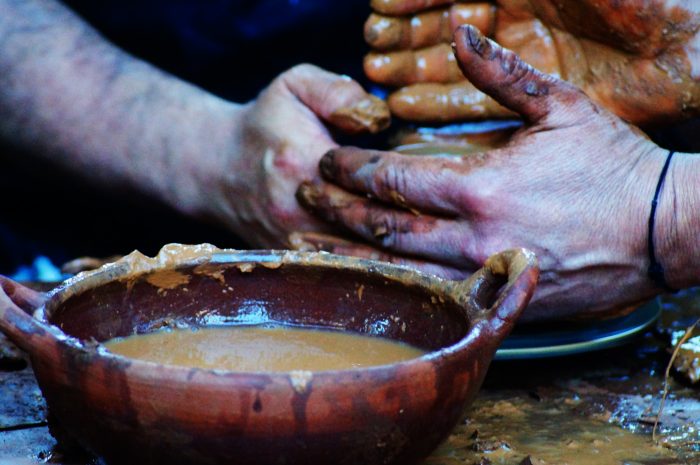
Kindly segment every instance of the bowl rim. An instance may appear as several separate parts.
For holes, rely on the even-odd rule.
[[[184,378],[189,381],[197,378],[196,373],[227,377],[264,377],[268,379],[287,380],[299,375],[327,378],[334,378],[361,373],[376,374],[386,372],[395,375],[397,369],[417,368],[421,364],[432,364],[457,357],[477,339],[474,320],[450,291],[454,282],[401,265],[362,258],[337,255],[324,252],[316,252],[277,250],[245,250],[206,248],[182,259],[162,260],[163,251],[176,243],[164,247],[158,255],[152,259],[135,252],[116,262],[108,264],[96,270],[81,273],[67,280],[48,293],[45,303],[34,311],[34,317],[51,328],[54,336],[68,349],[98,357],[107,362],[127,364],[130,372],[142,378],[167,377]],[[464,318],[467,328],[465,334],[454,343],[414,358],[389,364],[334,370],[307,371],[303,370],[273,371],[242,371],[218,369],[209,369],[159,363],[120,355],[111,352],[100,343],[94,344],[69,335],[50,322],[52,310],[72,297],[104,284],[130,276],[134,277],[158,271],[206,264],[230,264],[262,266],[275,269],[285,265],[309,265],[321,268],[356,271],[421,288],[461,309],[460,315]]]

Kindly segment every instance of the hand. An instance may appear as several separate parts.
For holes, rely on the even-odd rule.
[[[365,26],[365,39],[375,50],[365,58],[365,73],[376,82],[401,88],[389,97],[390,108],[396,116],[416,122],[443,122],[512,116],[511,112],[480,92],[461,75],[449,45],[454,30],[461,24],[472,24],[505,47],[513,50],[537,69],[569,81],[580,88],[596,102],[626,120],[639,125],[666,123],[699,114],[700,105],[700,4],[694,1],[644,0],[599,1],[595,0],[497,0],[491,3],[456,3],[451,0],[372,0],[372,6],[378,12],[371,15]]]
[[[325,152],[337,146],[324,121],[348,133],[356,133],[364,131],[376,132],[386,127],[390,120],[389,112],[384,103],[364,92],[358,84],[348,78],[333,74],[310,65],[299,65],[278,77],[256,100],[240,109],[236,117],[236,131],[225,147],[214,152],[220,154],[214,162],[204,163],[208,171],[198,176],[201,186],[199,210],[229,226],[251,245],[267,247],[287,246],[287,236],[291,231],[328,230],[326,226],[314,219],[299,206],[293,194],[301,181],[314,178],[317,174],[318,161]]]
[[[303,183],[297,196],[315,214],[361,237],[367,244],[353,246],[347,242],[325,248],[343,253],[382,258],[411,265],[450,278],[460,278],[474,271],[494,252],[521,246],[536,252],[541,266],[541,281],[524,319],[544,319],[605,310],[641,301],[659,291],[647,277],[647,225],[650,203],[666,154],[641,133],[595,103],[570,84],[535,70],[512,53],[480,35],[476,28],[460,27],[455,36],[457,58],[466,77],[479,89],[525,119],[526,124],[504,148],[463,157],[412,157],[395,153],[346,148],[333,149],[320,162],[321,173],[328,182]],[[665,206],[659,210],[658,224],[668,224],[673,201],[668,193]]]

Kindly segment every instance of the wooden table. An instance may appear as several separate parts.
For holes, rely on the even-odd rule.
[[[467,417],[450,438],[425,463],[433,465],[497,464],[508,465],[532,464],[609,465],[663,465],[700,463],[700,392],[687,384],[672,379],[670,393],[661,420],[659,442],[652,442],[651,431],[662,391],[664,371],[670,357],[667,330],[688,327],[700,314],[700,288],[663,298],[664,314],[657,328],[643,336],[639,341],[622,348],[554,360],[499,362],[493,364],[479,398],[468,412]],[[87,456],[62,450],[49,433],[45,405],[30,368],[15,355],[9,354],[7,342],[0,341],[0,464],[51,463],[66,465],[84,465],[95,462]]]

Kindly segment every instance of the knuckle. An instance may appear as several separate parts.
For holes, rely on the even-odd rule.
[[[294,66],[287,70],[284,74],[289,77],[295,79],[306,77],[312,75],[320,69],[311,64],[307,63],[302,63]]]
[[[398,223],[396,216],[393,213],[385,214],[370,213],[370,217],[367,223],[370,229],[370,233],[374,241],[381,245],[382,247],[390,249],[400,246],[401,231],[399,230]]]
[[[340,172],[339,162],[342,160],[338,157],[338,153],[337,149],[331,149],[324,154],[319,162],[319,167],[320,173],[328,179],[335,179]]]
[[[401,163],[388,163],[384,162],[379,165],[376,170],[374,176],[374,191],[380,199],[392,202],[398,193],[405,192],[407,187],[407,171],[405,166]]]
[[[273,86],[274,84],[286,86],[299,81],[310,75],[313,71],[314,66],[307,63],[301,63],[303,64],[298,64],[288,69],[282,73],[273,81]]]
[[[461,189],[455,200],[457,204],[468,211],[470,216],[475,220],[481,218],[484,213],[494,209],[494,207],[503,205],[504,199],[500,192],[499,187],[493,183],[478,183],[469,188]]]
[[[387,249],[393,249],[400,248],[401,244],[401,239],[400,241],[401,235],[395,230],[390,230],[388,233],[381,237],[380,242],[381,246]]]
[[[541,73],[528,64],[519,60],[514,69],[510,74],[513,85],[521,89],[526,94],[532,97],[542,96],[549,94],[550,83],[544,77]]]
[[[307,160],[299,156],[297,151],[289,147],[284,147],[283,149],[277,152],[272,161],[273,169],[267,169],[270,171],[274,171],[286,179],[290,177],[295,180],[305,174],[313,175],[313,171],[307,162]]]
[[[557,79],[550,75],[541,72],[523,60],[513,52],[507,49],[499,48],[497,51],[497,59],[506,77],[506,85],[512,86],[522,90],[525,94],[535,97],[548,95],[552,86],[557,82]]]

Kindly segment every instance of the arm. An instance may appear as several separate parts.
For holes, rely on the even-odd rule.
[[[200,164],[209,160],[200,155],[203,148],[197,145],[204,133],[208,134],[214,147],[226,147],[231,136],[230,125],[234,125],[242,107],[217,98],[132,57],[106,42],[93,29],[60,3],[50,0],[0,0],[0,136],[30,150],[33,154],[80,173],[87,173],[97,183],[111,187],[128,186],[151,194],[170,204],[176,203],[186,211],[195,207],[185,200],[194,197],[196,179],[207,169]],[[192,175],[183,178],[174,166]],[[183,198],[174,202],[173,195]]]
[[[56,0],[0,0],[0,136],[22,147],[41,158],[91,178],[98,185],[108,188],[127,187],[157,198],[183,213],[212,218],[228,226],[254,245],[283,245],[288,231],[322,228],[297,206],[293,194],[300,180],[312,178],[321,155],[336,145],[322,120],[350,132],[382,129],[388,122],[388,110],[367,95],[356,82],[305,64],[280,75],[255,101],[242,105],[227,102],[131,56],[105,41],[99,34]]]

